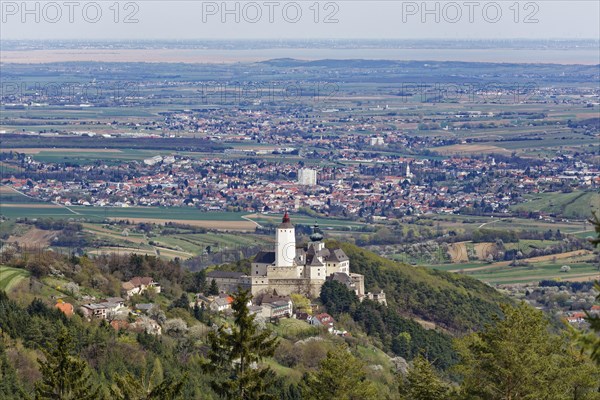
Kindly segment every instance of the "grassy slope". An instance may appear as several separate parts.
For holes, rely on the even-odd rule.
[[[515,210],[536,211],[541,211],[558,214],[568,218],[578,218],[580,219],[589,218],[591,205],[597,208],[600,203],[600,195],[596,192],[589,192],[575,191],[571,193],[543,193],[526,196],[531,200],[513,207]]]
[[[8,291],[21,280],[29,276],[29,272],[23,269],[13,268],[4,266],[0,266],[0,291]]]

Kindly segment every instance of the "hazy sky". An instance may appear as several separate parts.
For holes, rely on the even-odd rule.
[[[464,39],[507,38],[600,38],[600,1],[539,0],[535,1],[427,1],[377,1],[355,0],[321,1],[227,1],[162,1],[158,0],[116,1],[89,1],[67,0],[25,2],[0,0],[2,22],[0,36],[5,39],[249,39],[330,38],[334,39],[353,38],[402,39],[429,38]]]

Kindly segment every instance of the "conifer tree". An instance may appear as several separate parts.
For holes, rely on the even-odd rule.
[[[5,346],[2,337],[2,333],[0,329],[0,398],[4,400],[15,400],[26,399],[30,398],[26,394],[19,382],[14,367],[10,364],[6,355]]]
[[[463,375],[461,398],[482,400],[531,399],[562,400],[570,398],[583,399],[596,399],[600,377],[599,371],[587,360],[578,360],[570,349],[571,344],[565,336],[551,335],[548,329],[548,322],[540,311],[536,310],[522,302],[518,307],[502,306],[505,319],[496,321],[496,325],[457,341],[457,346],[462,359],[456,370]],[[585,370],[593,379],[582,379],[574,374]]]
[[[408,372],[405,378],[400,378],[400,393],[402,399],[411,400],[443,400],[448,398],[449,390],[448,386],[442,381],[431,364],[423,356],[419,355],[413,361],[413,366]]]
[[[204,303],[200,304],[202,305],[198,305],[197,302],[194,306],[193,310],[193,314],[196,319],[201,322],[204,322],[205,310],[206,312]]]
[[[586,334],[579,334],[579,340],[585,349],[589,350],[592,359],[600,366],[600,315],[594,315],[594,316],[587,314],[587,320],[590,325],[590,333]],[[597,237],[591,240],[592,244],[597,248],[600,244],[600,219],[596,213],[593,213],[593,219],[589,221],[594,225],[594,227]],[[600,282],[597,281],[595,285],[595,289],[600,292]],[[600,294],[595,300],[600,301]]]
[[[211,282],[208,292],[208,295],[217,295],[219,294],[219,290],[218,285],[215,280],[216,279],[212,279]]]
[[[352,400],[377,399],[377,392],[375,387],[371,381],[367,380],[364,363],[352,355],[347,347],[340,345],[333,350],[328,352],[326,358],[322,361],[319,369],[316,373],[307,375],[304,380],[304,398],[312,400]]]
[[[59,334],[56,343],[50,351],[43,350],[46,360],[40,361],[40,370],[42,374],[42,380],[36,384],[35,395],[35,400],[97,400],[101,398],[100,390],[92,384],[89,371],[86,362],[76,357],[71,354],[72,339],[67,330],[63,328]]]
[[[277,343],[277,338],[272,336],[270,331],[266,330],[260,331],[254,321],[254,315],[250,314],[247,305],[251,298],[249,291],[242,290],[233,296],[232,306],[234,319],[234,324],[230,327],[223,325],[216,331],[210,332],[208,336],[208,342],[210,349],[208,355],[208,362],[203,365],[203,369],[214,376],[214,380],[211,384],[216,393],[226,399],[245,400],[259,400],[274,399],[272,395],[266,393],[266,390],[274,378],[274,374],[269,367],[263,367],[259,365],[263,358],[273,356]]]
[[[142,376],[140,379],[136,378],[129,373],[123,376],[115,375],[114,378],[115,383],[109,388],[111,400],[175,400],[181,398],[183,386],[186,376],[178,380],[170,378],[164,379],[162,366],[159,359],[156,357],[152,370],[149,374]]]

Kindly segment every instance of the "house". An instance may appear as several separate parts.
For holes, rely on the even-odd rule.
[[[262,303],[263,313],[264,318],[282,318],[284,317],[289,318],[292,314],[292,305],[291,301],[287,302],[288,301],[276,301],[269,303]]]
[[[161,293],[161,286],[150,277],[134,277],[130,281],[122,283],[122,289],[127,298],[137,294],[141,294],[149,288],[153,288],[156,293]]]
[[[104,300],[99,303],[93,303],[82,305],[80,308],[86,318],[114,319],[112,317],[124,307],[123,299],[119,298],[112,298],[115,299],[120,299],[123,301],[115,303]]]
[[[143,313],[147,313],[155,306],[154,303],[139,303],[135,305],[135,310],[139,311]]]
[[[86,304],[81,306],[81,311],[83,312],[84,316],[88,318],[92,318],[107,319],[108,309],[107,303],[92,303]]]
[[[332,316],[326,313],[322,313],[315,316],[312,316],[308,321],[311,325],[319,327],[325,327],[330,333],[333,332],[333,328],[335,321]]]
[[[220,297],[211,302],[209,306],[212,311],[221,312],[231,309],[231,303],[233,302],[233,298],[231,296],[227,296],[225,297]]]
[[[190,305],[191,309],[192,308],[196,305],[200,306],[204,305],[206,309],[207,308],[210,308],[210,304],[214,301],[214,296],[205,296],[199,293],[195,295],[195,301],[193,305]]]
[[[293,310],[293,304],[289,296],[278,296],[275,291],[273,294],[267,294],[263,296],[261,304],[263,308],[263,316],[266,318],[274,318],[291,317]]]
[[[282,301],[291,302],[291,298],[288,296],[282,296],[278,295],[276,291],[272,291],[274,292],[271,294],[267,294],[263,295],[261,300],[261,304],[270,303],[277,301]]]
[[[371,300],[376,301],[383,305],[387,306],[386,294],[385,294],[383,290],[378,291],[380,292],[368,292],[365,296],[365,298]]]
[[[72,304],[60,301],[59,301],[55,304],[55,308],[59,309],[62,312],[68,317],[71,317],[74,313],[74,307]]]
[[[136,332],[144,332],[148,334],[157,335],[162,335],[162,329],[160,325],[155,321],[147,317],[143,316],[138,318],[134,323],[130,325],[130,329]]]
[[[119,297],[109,297],[111,298],[107,298],[100,301],[102,303],[109,303],[115,307],[113,308],[121,308],[125,307],[125,301],[123,298]]]
[[[262,306],[259,306],[253,305],[248,307],[250,315],[263,316],[264,311]]]
[[[585,322],[586,314],[582,312],[576,312],[566,317],[568,323],[573,324],[581,324]]]

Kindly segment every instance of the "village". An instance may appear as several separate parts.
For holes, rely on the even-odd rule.
[[[151,302],[137,303],[136,300],[154,298],[161,292],[161,286],[150,277],[135,277],[121,285],[123,297],[108,297],[94,300],[88,296],[81,296],[81,305],[77,306],[60,298],[56,299],[55,307],[69,317],[77,313],[87,320],[105,321],[117,331],[122,330],[161,336],[163,329],[184,329],[185,322],[180,319],[168,319],[159,304]],[[312,303],[303,295],[282,296],[275,293],[262,295],[258,300],[249,301],[248,309],[258,323],[263,325],[268,322],[277,324],[281,318],[291,318],[302,322],[309,326],[333,335],[344,336],[348,335],[347,331],[339,327],[333,317],[325,312],[319,312],[320,306]],[[233,299],[230,293],[219,290],[213,278],[205,293],[196,293],[188,304],[178,302],[175,307],[192,310],[194,316],[207,321],[216,318],[229,318],[232,314],[231,306]]]

